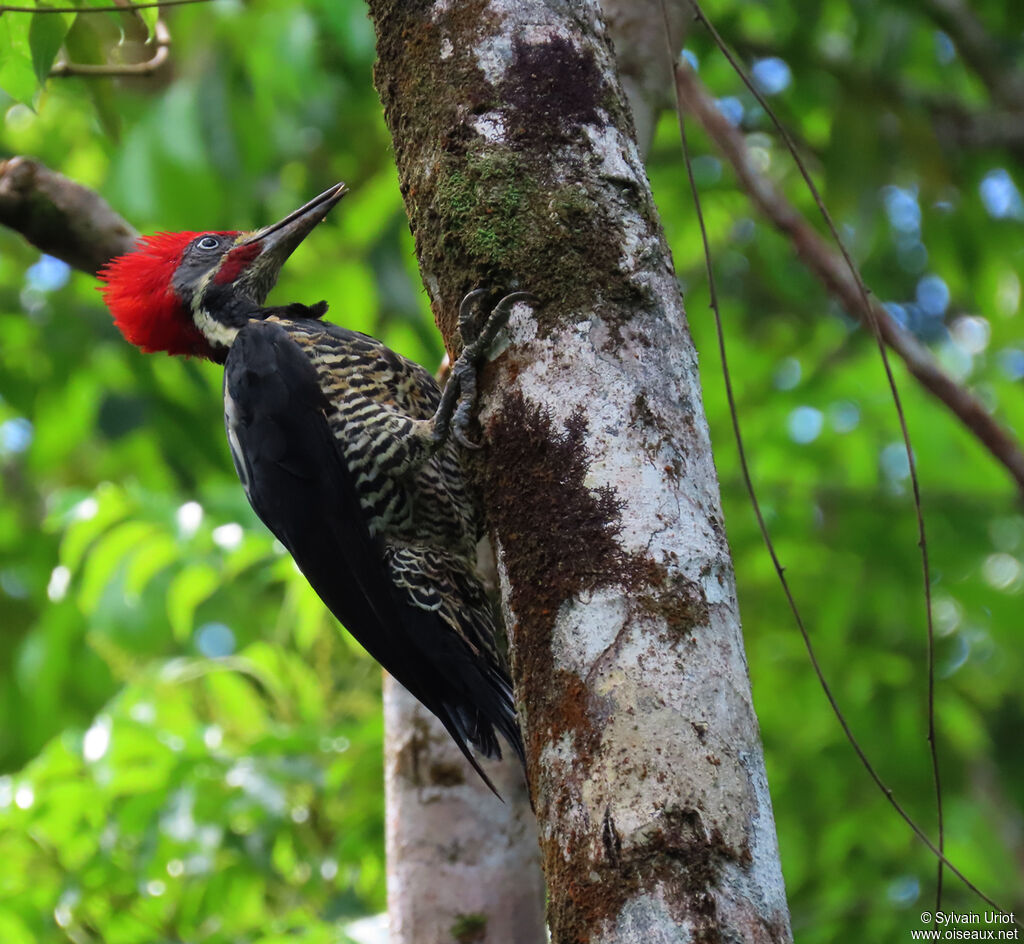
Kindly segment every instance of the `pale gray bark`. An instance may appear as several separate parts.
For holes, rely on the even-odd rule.
[[[554,942],[789,941],[791,937],[766,778],[742,644],[734,582],[692,346],[670,257],[660,229],[597,2],[584,0],[479,0],[473,4],[370,0],[380,55],[377,74],[423,276],[448,344],[455,345],[454,316],[461,295],[479,285],[531,289],[542,301],[534,311],[519,305],[509,326],[510,345],[483,378],[482,424],[488,447],[478,467],[497,559],[549,891],[549,916]]]
[[[536,821],[529,807],[522,770],[516,758],[481,762],[506,802],[498,801],[466,761],[439,722],[399,685],[387,676],[385,684],[388,897],[391,944],[459,944],[463,942],[493,942],[499,944],[542,944],[545,938],[543,878],[540,867]]]
[[[650,147],[660,112],[675,107],[672,65],[681,47],[693,14],[686,0],[600,0],[608,30],[613,43],[620,81],[631,108],[641,156],[645,156]],[[666,39],[665,20],[667,16],[669,35]]]

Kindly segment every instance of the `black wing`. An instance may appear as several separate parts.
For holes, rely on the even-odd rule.
[[[381,545],[370,534],[351,476],[326,419],[330,406],[321,389],[312,363],[284,328],[272,322],[253,322],[237,335],[225,364],[224,392],[226,430],[236,469],[253,509],[289,551],[317,594],[367,651],[394,677],[439,718],[479,774],[494,789],[470,751],[467,740],[487,755],[498,754],[495,726],[522,752],[508,679],[499,668],[480,659],[436,614],[411,605],[391,580]]]

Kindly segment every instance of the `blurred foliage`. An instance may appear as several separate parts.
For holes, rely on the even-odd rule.
[[[384,907],[379,671],[336,626],[247,507],[220,431],[219,367],[136,353],[120,339],[88,280],[0,231],[0,942],[338,941],[338,921]],[[151,25],[108,14],[72,17],[0,16],[0,156],[26,153],[100,191],[140,229],[257,227],[344,178],[354,192],[285,269],[276,299],[332,302],[332,316],[433,367],[441,354],[417,273],[371,73],[374,36],[358,1],[224,0],[165,11],[173,42],[171,67],[148,79],[53,79],[38,85],[63,41],[75,61],[144,60]],[[1004,422],[1024,435],[1021,275],[1024,264],[1021,146],[959,138],[942,116],[957,113],[959,125],[999,113],[1020,142],[1024,119],[995,98],[990,76],[1020,63],[1024,5],[985,0],[972,3],[996,50],[979,77],[929,0],[720,1],[710,12],[794,131],[871,287]],[[840,312],[778,234],[757,218],[706,140],[694,132],[697,168],[715,254],[741,417],[766,513],[825,666],[853,728],[898,796],[928,829],[935,824],[926,742],[924,617],[916,534],[895,415],[872,342]],[[802,942],[897,941],[934,900],[935,865],[874,790],[833,720],[793,627],[739,481],[702,273],[703,260],[672,118],[661,123],[648,164],[703,359],[706,399],[723,489],[795,931]],[[1005,906],[1024,911],[1024,661],[1020,637],[1024,572],[1024,515],[1007,475],[964,429],[897,367],[921,475],[932,552],[939,671],[938,716],[950,857]],[[761,167],[810,215],[813,209],[766,118],[696,26],[686,52],[755,148]],[[947,878],[947,909],[981,906]]]

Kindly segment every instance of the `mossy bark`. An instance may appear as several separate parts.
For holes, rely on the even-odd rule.
[[[480,417],[486,448],[477,459],[477,473],[497,560],[549,894],[549,920],[554,942],[789,941],[790,932],[770,802],[743,648],[732,572],[693,349],[670,257],[644,172],[598,5],[594,0],[369,0],[380,52],[376,78],[395,145],[399,174],[425,284],[449,351],[457,346],[455,316],[461,296],[476,287],[531,290],[541,301],[533,310],[518,305],[509,324],[509,347],[483,373]]]

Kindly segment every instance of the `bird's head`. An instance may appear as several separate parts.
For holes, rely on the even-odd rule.
[[[117,326],[128,341],[147,352],[165,351],[171,354],[198,355],[222,362],[236,334],[263,304],[286,259],[347,191],[341,182],[276,223],[251,233],[232,231],[163,233],[142,237],[134,251],[112,260],[100,270],[101,291]]]

